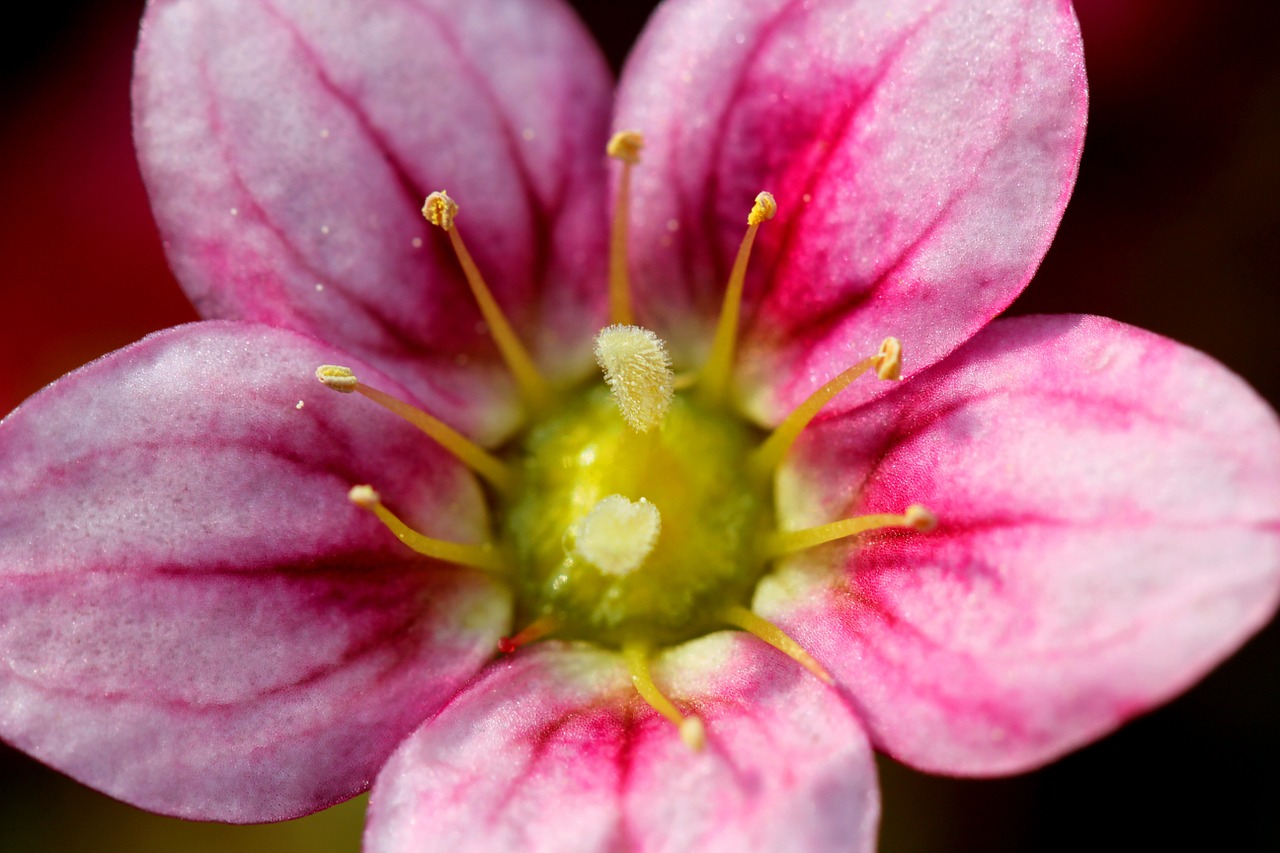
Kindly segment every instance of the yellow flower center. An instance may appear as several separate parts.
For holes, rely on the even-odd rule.
[[[700,719],[682,714],[653,681],[647,665],[653,650],[727,628],[742,628],[782,651],[822,679],[832,681],[824,668],[780,629],[750,610],[751,594],[773,558],[880,527],[931,530],[936,519],[923,507],[843,519],[805,530],[776,530],[772,506],[772,475],[802,430],[827,402],[861,374],[873,371],[881,380],[898,380],[902,351],[896,338],[886,338],[879,351],[826,382],[767,436],[734,411],[729,400],[742,289],[757,230],[777,212],[774,196],[763,192],[755,199],[730,277],[708,359],[696,373],[676,376],[663,342],[652,331],[633,325],[626,249],[630,177],[644,143],[638,132],[623,132],[610,141],[608,152],[623,163],[611,243],[609,294],[612,323],[597,336],[595,352],[605,380],[585,390],[556,389],[544,377],[499,308],[457,229],[458,205],[442,191],[427,197],[423,216],[446,232],[478,305],[530,413],[527,428],[501,455],[492,453],[430,415],[360,381],[348,368],[326,365],[316,370],[317,379],[337,392],[358,393],[412,422],[486,481],[493,492],[497,541],[475,545],[443,541],[405,526],[370,485],[354,485],[349,499],[372,512],[406,545],[425,555],[486,571],[506,581],[516,593],[519,632],[498,644],[504,653],[545,637],[585,640],[620,651],[640,695],[676,725],[688,746],[699,749],[705,736]]]

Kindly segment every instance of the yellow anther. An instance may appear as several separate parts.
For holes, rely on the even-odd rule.
[[[633,130],[624,130],[614,134],[607,143],[606,150],[609,157],[634,165],[639,162],[639,154],[644,145],[644,139],[640,132]]]
[[[382,504],[380,494],[369,485],[356,485],[349,490],[348,499],[353,503],[373,513],[406,545],[417,553],[433,558],[490,572],[505,572],[506,566],[495,549],[487,544],[476,545],[450,542],[429,537],[410,528]]]
[[[630,574],[640,567],[656,545],[661,529],[661,516],[656,506],[643,498],[634,502],[621,495],[610,495],[599,501],[589,513],[571,526],[565,537],[565,550],[587,561],[609,576],[622,577]]]
[[[765,555],[772,558],[869,531],[887,528],[904,528],[922,532],[932,531],[937,525],[937,517],[925,507],[913,504],[902,514],[876,514],[857,516],[810,528],[792,531],[777,531],[766,537],[764,545]]]
[[[922,505],[914,504],[907,508],[904,514],[906,526],[919,532],[930,532],[937,527],[938,520],[934,513]]]
[[[748,227],[738,251],[726,289],[709,356],[701,374],[701,393],[709,403],[721,404],[727,394],[734,361],[742,297],[746,272],[752,249],[760,224],[774,217],[778,208],[773,196],[767,192],[762,192],[757,195],[748,217]]]
[[[618,185],[610,238],[609,294],[610,310],[610,321],[615,324],[630,325],[635,321],[631,305],[631,285],[629,277],[627,244],[628,240],[631,176],[632,167],[639,162],[639,153],[644,144],[640,132],[629,130],[617,133],[610,139],[606,149],[609,156],[622,161],[623,165]]]
[[[901,379],[901,343],[896,337],[886,337],[882,343],[876,358],[876,370],[878,378],[882,380],[890,380],[895,381]]]
[[[445,191],[436,191],[427,196],[422,211],[423,216],[432,224],[448,232],[453,228],[454,219],[458,211],[458,205],[449,197]]]
[[[631,675],[633,684],[640,695],[651,707],[675,725],[684,744],[693,751],[700,751],[705,744],[705,727],[696,715],[685,716],[675,706],[657,687],[652,680],[648,663],[650,651],[647,646],[636,643],[628,643],[623,646],[622,653]]]
[[[721,618],[727,623],[750,633],[787,655],[827,684],[835,684],[834,679],[806,650],[780,628],[747,608],[739,605],[729,605],[721,614]]]
[[[757,196],[748,218],[748,225],[758,225],[765,221],[772,219],[776,215],[777,209],[776,201],[770,192],[761,192]]]
[[[645,433],[662,423],[674,394],[674,376],[669,355],[661,339],[650,330],[636,326],[613,325],[602,330],[596,338],[595,355],[624,419],[636,432]]]
[[[483,317],[504,360],[512,374],[527,404],[535,410],[545,409],[551,400],[551,389],[498,305],[461,237],[455,221],[459,206],[444,192],[434,192],[427,197],[422,211],[427,220],[447,233],[465,277]]]
[[[515,483],[516,475],[505,463],[457,431],[433,416],[384,392],[360,382],[349,368],[323,364],[316,371],[317,378],[328,387],[343,393],[357,392],[409,422],[438,443],[451,454],[501,491],[509,491]]]
[[[686,747],[695,752],[699,752],[705,747],[706,739],[706,733],[704,723],[699,716],[693,715],[685,717],[678,727],[679,735]]]
[[[778,466],[787,452],[803,430],[827,403],[857,378],[869,370],[875,370],[878,377],[887,380],[895,380],[900,376],[901,360],[901,345],[896,338],[890,337],[885,339],[876,355],[859,362],[838,375],[814,392],[781,423],[752,455],[749,464],[755,477],[766,479]]]
[[[328,388],[343,393],[351,393],[357,390],[358,381],[350,368],[334,365],[322,365],[315,370],[316,378]]]

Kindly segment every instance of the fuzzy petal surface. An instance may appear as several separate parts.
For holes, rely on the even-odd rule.
[[[908,373],[932,363],[972,335],[1023,289],[1050,243],[1074,183],[1085,125],[1086,87],[1078,28],[1068,0],[748,0],[672,0],[658,11],[624,71],[615,126],[645,130],[649,142],[636,175],[632,257],[642,309],[685,359],[707,341],[753,199],[763,189],[775,194],[780,212],[760,232],[747,281],[744,357],[738,380],[752,415],[774,423],[831,375],[822,372],[832,361],[846,366],[874,352],[888,334],[901,338],[911,354]],[[842,410],[885,390],[872,382],[851,388],[834,404]]]
[[[364,846],[369,853],[397,853],[404,850],[521,851],[873,851],[880,804],[871,752],[859,724],[835,692],[753,637],[723,632],[666,652],[654,668],[655,680],[680,708],[704,717],[707,747],[696,753],[682,743],[675,728],[640,700],[618,655],[593,648],[549,644],[521,651],[494,668],[403,744],[376,780]]]
[[[757,591],[756,609],[783,625],[846,686],[879,748],[921,769],[962,775],[1026,771],[1080,745],[1189,687],[1272,616],[1280,587],[1280,430],[1274,413],[1241,380],[1204,355],[1150,333],[1094,317],[1060,316],[998,321],[945,361],[865,409],[813,425],[779,480],[779,523],[791,530],[865,512],[899,512],[915,502],[934,510],[940,523],[933,533],[883,531],[865,535],[857,545],[831,544],[789,558]]]
[[[362,791],[399,741],[455,692],[485,662],[510,617],[504,589],[477,574],[419,559],[345,496],[351,484],[374,482],[390,507],[428,533],[460,542],[484,537],[486,514],[479,489],[470,474],[416,431],[362,398],[336,394],[314,380],[315,365],[350,358],[301,335],[259,325],[221,322],[188,325],[159,333],[69,375],[29,400],[0,426],[0,737],[98,790],[151,810],[192,818],[245,822],[285,819],[321,808]],[[396,390],[391,381],[356,362],[366,379]]]
[[[423,198],[445,189],[460,203],[459,227],[491,287],[518,329],[539,331],[528,344],[544,354],[551,373],[586,365],[593,319],[603,316],[604,146],[611,91],[608,70],[574,15],[558,0],[355,0],[153,0],[144,19],[134,83],[135,134],[143,171],[172,266],[204,317],[264,321],[312,334],[380,365],[443,417],[488,441],[511,427],[510,387],[443,233],[422,219]]]

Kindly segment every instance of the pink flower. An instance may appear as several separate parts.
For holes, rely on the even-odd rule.
[[[369,849],[870,849],[879,813],[872,745],[920,769],[976,775],[1017,772],[1049,761],[1185,688],[1272,615],[1280,579],[1280,434],[1274,414],[1223,367],[1172,342],[1096,317],[1040,317],[988,322],[1024,287],[1050,240],[1073,183],[1083,135],[1085,88],[1078,32],[1068,2],[672,1],[660,9],[625,72],[612,119],[608,73],[572,17],[555,0],[347,3],[155,0],[145,18],[135,88],[137,143],[174,270],[208,321],[165,331],[64,377],[0,424],[0,736],[113,797],[172,815],[239,822],[287,819],[373,788]],[[641,163],[632,169],[629,258],[636,318],[666,339],[677,370],[699,370],[706,359],[748,208],[762,189],[778,200],[748,270],[733,380],[721,395],[709,369],[642,440],[585,390],[594,335],[607,322],[609,218],[605,140],[628,127],[646,133]],[[857,380],[825,406],[769,480],[752,481],[754,426],[774,428],[823,384],[860,360],[890,375],[877,350],[888,335],[904,342],[906,384]],[[407,422],[311,378],[319,364],[333,364],[500,451],[486,485]],[[460,234],[537,367],[515,382],[471,298],[448,244]],[[370,482],[401,518],[480,570],[422,558],[388,532],[379,500],[349,487]],[[887,515],[856,539],[817,545],[785,535],[861,515]],[[445,185],[462,206],[449,240],[419,217],[423,197]],[[493,662],[500,637],[529,626],[552,636]],[[798,641],[787,658],[750,633],[780,639]]]

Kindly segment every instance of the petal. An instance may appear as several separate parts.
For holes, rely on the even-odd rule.
[[[683,745],[674,727],[639,700],[617,655],[595,649],[554,644],[526,650],[499,666],[405,742],[377,778],[364,842],[369,853],[424,849],[588,851],[599,850],[735,851],[742,850],[873,850],[880,807],[873,760],[861,728],[837,695],[777,653],[742,634],[717,634],[671,651],[654,672],[675,703],[697,710],[706,723],[707,747],[697,754]]]
[[[1049,245],[1074,182],[1083,138],[1086,92],[1078,28],[1067,0],[913,0],[889,4],[872,0],[679,0],[662,6],[622,75],[618,125],[644,129],[650,142],[635,181],[634,259],[643,306],[679,349],[705,344],[754,195],[768,189],[778,198],[779,215],[762,228],[747,285],[747,330],[741,379],[753,415],[773,423],[840,367],[873,353],[884,336],[897,335],[909,349],[912,370],[928,365],[965,340],[1020,293]],[[874,383],[849,389],[839,403],[847,407],[878,392]]]
[[[575,17],[557,0],[526,2],[243,0],[155,0],[148,8],[135,68],[135,131],[143,170],[174,270],[204,316],[265,321],[310,333],[379,364],[434,407],[451,401],[463,416],[497,415],[468,409],[481,374],[488,394],[510,391],[504,373],[490,369],[496,357],[445,238],[419,213],[427,193],[446,188],[460,202],[459,226],[496,295],[519,328],[534,331],[553,371],[590,364],[586,348],[602,306],[605,224],[602,156],[610,98],[609,73]]]
[[[420,560],[345,496],[352,483],[375,482],[390,505],[430,534],[462,542],[485,536],[485,507],[474,479],[420,434],[360,398],[337,395],[313,379],[314,365],[335,359],[335,351],[296,334],[249,324],[204,322],[163,332],[96,362],[39,393],[0,424],[0,737],[87,784],[144,808],[185,817],[241,822],[284,819],[326,806],[362,790],[397,743],[476,672],[507,625],[509,602],[501,587],[470,572]]]
[[[785,626],[849,688],[879,747],[924,770],[967,774],[1014,773],[1048,761],[1186,689],[1254,632],[1274,613],[1280,581],[1280,429],[1275,416],[1243,382],[1203,355],[1150,333],[1092,317],[1037,317],[997,322],[952,357],[866,409],[814,427],[779,486],[780,524],[797,528],[861,512],[900,511],[912,502],[929,506],[941,520],[934,533],[870,533],[855,552],[834,544],[791,559],[758,592],[756,607]]]

